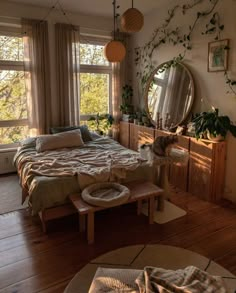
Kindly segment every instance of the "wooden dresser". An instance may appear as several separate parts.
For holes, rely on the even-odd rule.
[[[226,142],[211,142],[208,140],[196,140],[195,138],[184,136],[179,136],[177,147],[189,152],[189,162],[187,166],[170,166],[169,171],[169,179],[170,183],[184,191],[187,191],[207,201],[215,202],[223,197],[224,189],[225,172],[226,152]],[[150,143],[154,140],[154,138],[160,135],[169,135],[170,133],[164,131],[120,121],[120,143],[126,147],[131,149],[137,151],[139,144]]]

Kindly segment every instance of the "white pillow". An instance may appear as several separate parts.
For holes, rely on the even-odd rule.
[[[38,137],[36,141],[36,148],[37,152],[42,152],[48,150],[63,148],[75,147],[84,145],[84,143],[82,139],[81,133],[82,132],[78,129],[74,130],[51,135],[43,135]]]

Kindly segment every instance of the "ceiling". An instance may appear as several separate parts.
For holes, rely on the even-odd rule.
[[[113,0],[55,0],[8,0],[9,2],[13,2],[18,3],[27,4],[39,7],[46,7],[48,8],[54,6],[58,1],[66,12],[73,12],[88,15],[92,15],[110,17],[113,15],[112,4]],[[140,10],[144,15],[150,12],[154,9],[158,7],[163,0],[134,0],[134,7]],[[117,5],[121,5],[117,13],[123,13],[127,9],[131,7],[131,0],[117,0]]]

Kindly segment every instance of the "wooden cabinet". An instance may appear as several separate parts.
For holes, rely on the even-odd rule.
[[[139,134],[138,135],[139,127],[141,126],[136,125],[131,123],[130,126],[130,135],[129,139],[130,145],[130,149],[135,150],[133,151],[138,151],[138,147],[139,139],[138,140]]]
[[[143,126],[139,126],[131,123],[130,126],[130,140],[129,138],[130,149],[137,151],[138,151],[139,146],[146,143],[152,143],[154,139],[154,134],[155,130],[152,128],[147,127]]]
[[[214,202],[218,200],[223,197],[224,189],[225,166],[226,152],[226,142],[220,142],[214,143],[207,140],[197,140],[191,137],[190,142],[190,149],[189,170],[188,191],[193,194],[203,199]]]
[[[141,145],[147,143],[152,143],[154,141],[155,131],[153,128],[142,126],[138,126],[138,144]]]
[[[168,171],[169,175],[169,182],[176,187],[180,188],[181,190],[186,191],[188,190],[188,168],[189,168],[188,164],[186,165],[178,165],[174,164],[170,166]],[[185,136],[178,136],[178,143],[175,144],[175,147],[185,151],[189,152],[189,144],[190,138]],[[171,133],[161,130],[155,130],[155,138],[158,136],[166,136],[171,134]]]
[[[119,140],[120,144],[127,148],[130,148],[130,124],[127,122],[125,122],[121,121],[119,127],[120,132],[119,136]]]
[[[215,202],[222,198],[224,190],[225,165],[226,155],[226,142],[211,142],[208,140],[197,140],[193,138],[185,136],[179,136],[176,147],[189,152],[189,163],[185,166],[180,166],[172,165],[169,169],[169,179],[170,183],[184,191],[187,191],[205,200]],[[125,122],[121,122],[120,127],[120,143],[125,146],[133,150],[137,151],[139,145],[146,143],[152,143],[155,138],[160,135],[171,135],[168,132],[134,124]]]
[[[189,166],[189,162],[185,165],[176,165],[174,164],[170,166],[169,177],[169,179],[170,183],[184,191],[188,191],[188,182]],[[188,137],[183,136],[179,136],[178,139],[178,143],[174,146],[182,150],[189,152],[190,138]]]

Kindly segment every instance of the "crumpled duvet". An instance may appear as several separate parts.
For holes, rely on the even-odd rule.
[[[145,160],[140,157],[139,153],[126,149],[116,142],[108,138],[100,138],[85,144],[85,146],[76,148],[69,148],[47,151],[39,153],[33,148],[26,149],[24,148],[20,149],[16,155],[15,160],[21,180],[21,186],[26,190],[28,190],[30,197],[34,191],[34,178],[38,176],[50,178],[55,177],[62,178],[75,176],[77,178],[78,184],[81,190],[92,183],[112,181],[121,178],[125,178],[127,171],[134,170],[140,166]]]
[[[196,267],[192,266],[189,266],[184,269],[180,269],[175,271],[171,270],[166,270],[161,268],[149,267],[145,267],[144,270],[135,281],[139,288],[138,292],[143,293],[203,293],[227,293],[227,290],[224,285],[222,278],[217,276],[213,276],[204,271],[203,271]]]

